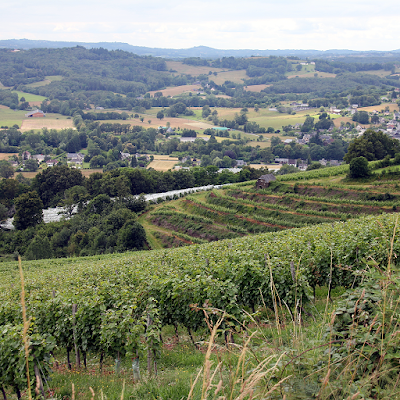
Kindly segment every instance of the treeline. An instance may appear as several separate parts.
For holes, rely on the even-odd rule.
[[[28,259],[40,259],[60,257],[93,255],[106,253],[123,252],[129,250],[141,250],[147,248],[146,235],[143,227],[137,220],[137,213],[147,207],[143,199],[124,198],[114,202],[105,194],[100,194],[84,205],[80,198],[80,212],[68,220],[46,224],[37,224],[28,226],[27,228],[8,232],[0,231],[0,254],[18,254]],[[69,195],[74,192],[74,188],[69,191]],[[75,186],[75,194],[79,193]],[[65,216],[71,216],[66,211]]]
[[[365,59],[366,62],[354,62],[354,58],[351,58],[346,61],[337,61],[315,60],[315,67],[318,71],[338,74],[339,73],[349,72],[370,71],[374,71],[383,69],[387,71],[391,71],[395,69],[395,62],[367,62],[370,60]]]
[[[275,83],[275,84],[262,90],[266,93],[306,93],[311,94],[317,97],[324,97],[327,93],[336,92],[341,92],[353,89],[360,85],[367,86],[367,85],[380,87],[383,85],[388,85],[400,87],[400,82],[394,80],[390,80],[373,75],[363,74],[348,74],[340,75],[334,78],[321,78],[317,77],[303,78],[295,78]]]

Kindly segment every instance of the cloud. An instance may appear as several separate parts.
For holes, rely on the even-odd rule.
[[[336,48],[388,50],[398,48],[400,7],[392,0],[377,5],[375,0],[339,0],[322,4],[315,0],[305,0],[301,2],[292,0],[249,0],[245,3],[238,0],[194,0],[190,2],[179,0],[171,0],[167,2],[159,0],[138,1],[120,0],[109,1],[99,0],[72,0],[63,3],[46,0],[39,0],[32,2],[22,0],[22,2],[1,2],[0,13],[7,16],[2,22],[0,39],[21,38],[74,41],[119,41],[142,46],[157,47],[186,48],[198,45],[204,45],[217,48],[285,49],[292,48],[305,49],[309,48],[322,49]]]

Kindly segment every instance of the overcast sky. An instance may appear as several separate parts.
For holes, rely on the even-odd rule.
[[[388,0],[381,2],[374,0],[340,0],[320,2],[313,0],[183,0],[149,0],[145,1],[131,0],[69,0],[63,1],[51,0],[41,0],[1,1],[0,6],[1,23],[0,28],[0,39],[28,39],[97,42],[123,42],[139,46],[170,48],[186,48],[202,45],[220,49],[313,49],[392,50],[400,48],[400,4],[398,0]]]

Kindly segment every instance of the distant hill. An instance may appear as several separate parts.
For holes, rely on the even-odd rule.
[[[139,46],[134,46],[126,43],[116,42],[100,42],[96,43],[80,42],[49,41],[45,40],[12,39],[0,40],[0,48],[19,49],[27,50],[34,48],[57,48],[81,46],[87,48],[103,48],[109,50],[122,50],[140,55],[148,55],[167,58],[178,59],[190,57],[215,58],[226,57],[240,57],[263,56],[295,56],[301,58],[311,57],[312,58],[331,58],[347,56],[390,57],[394,57],[400,55],[400,49],[387,52],[383,51],[356,51],[344,49],[335,49],[323,51],[317,50],[296,50],[292,49],[274,50],[241,49],[239,50],[229,49],[225,50],[221,49],[216,49],[205,46],[199,46],[186,49],[176,49],[154,48]]]

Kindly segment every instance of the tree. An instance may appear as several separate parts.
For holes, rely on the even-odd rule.
[[[12,166],[9,162],[5,160],[1,160],[0,163],[0,176],[4,178],[11,178],[14,174],[14,170]]]
[[[311,131],[314,126],[314,118],[310,117],[312,116],[307,116],[305,121],[302,126],[301,129],[302,132],[307,132]]]
[[[39,196],[36,191],[30,191],[32,192],[25,193],[21,195],[15,199],[15,210],[14,221],[13,223],[16,229],[21,230],[31,227],[43,222],[43,204]]]
[[[371,118],[371,123],[375,124],[379,123],[379,116],[377,115],[373,115]]]
[[[368,164],[368,160],[365,157],[361,156],[359,157],[353,158],[350,163],[349,170],[349,177],[354,179],[363,178],[370,176],[370,172]]]
[[[164,117],[164,113],[161,111],[159,111],[156,116],[158,119],[162,120]]]
[[[134,220],[128,220],[124,225],[118,232],[118,239],[117,243],[121,251],[134,249],[139,250],[143,249],[146,243],[146,234],[143,226]]]
[[[364,111],[359,111],[354,114],[352,120],[360,123],[361,124],[369,124],[369,117],[368,112]]]
[[[74,186],[78,185],[82,186],[84,183],[84,178],[80,170],[67,167],[66,165],[58,165],[51,168],[49,168],[40,173],[33,179],[32,186],[39,194],[43,202],[44,207],[55,206],[63,199],[65,190]]]
[[[380,160],[384,158],[388,155],[393,158],[396,153],[400,152],[400,142],[396,139],[392,139],[387,135],[380,131],[378,132],[368,129],[362,136],[353,140],[349,145],[348,151],[344,158],[347,163],[350,163],[353,158],[363,156],[369,161],[376,160]]]
[[[26,161],[25,162],[24,167],[24,171],[36,172],[38,168],[38,164],[36,160],[34,159],[30,159]]]

